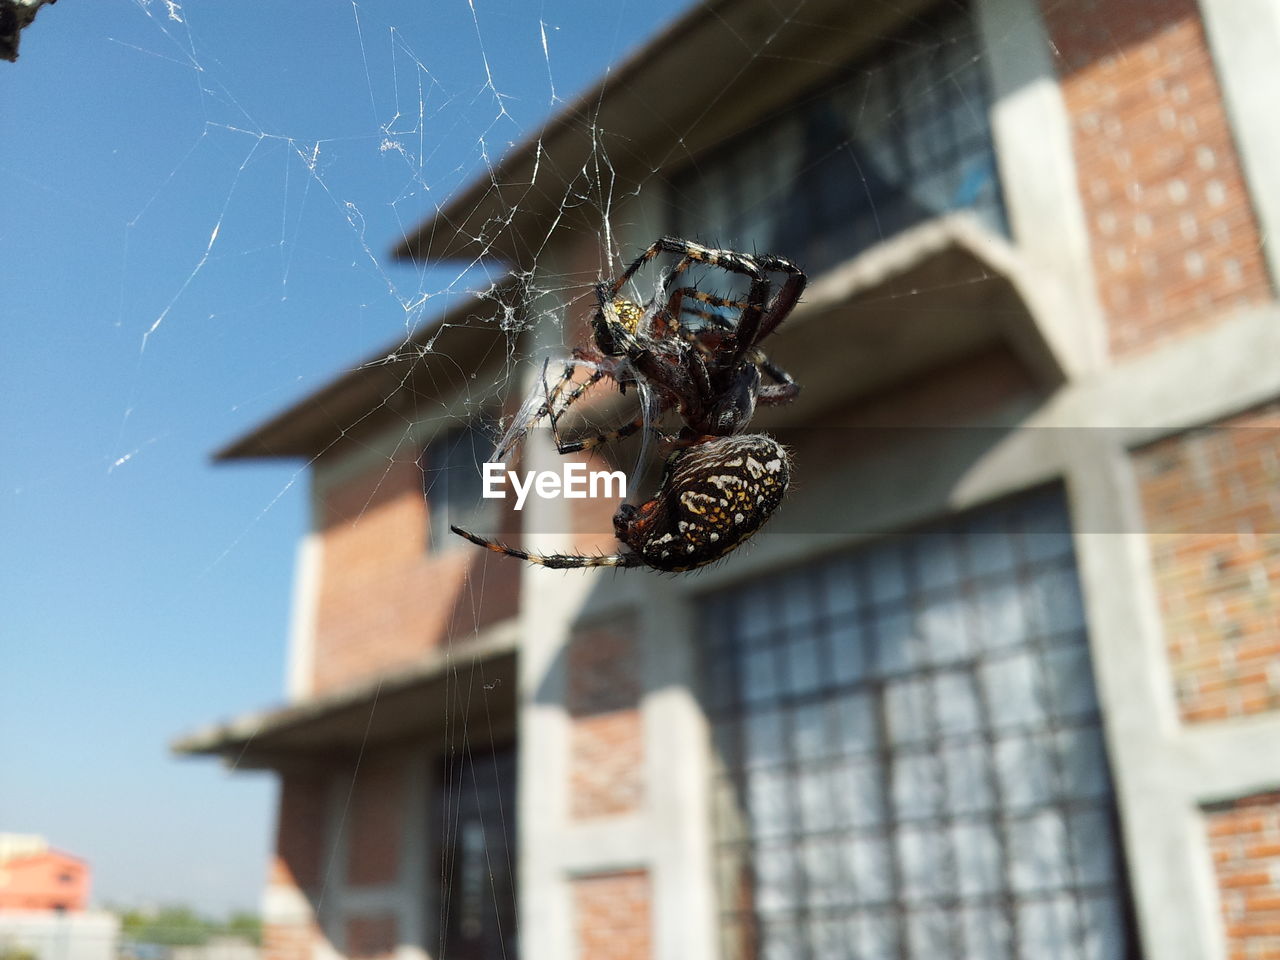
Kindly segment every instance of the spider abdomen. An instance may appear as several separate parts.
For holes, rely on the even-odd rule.
[[[681,572],[719,560],[756,532],[770,517],[784,497],[789,482],[790,466],[786,449],[770,436],[758,434],[711,438],[675,453],[669,461],[660,487],[654,499],[636,509],[623,509],[615,520],[618,536],[643,558],[646,564],[662,571]]]

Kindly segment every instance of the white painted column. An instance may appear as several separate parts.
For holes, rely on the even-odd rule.
[[[320,511],[314,490],[312,496],[312,529],[303,536],[297,547],[286,664],[286,695],[289,701],[295,703],[309,697],[314,692],[314,677],[316,634],[316,619],[322,571],[323,547],[322,538],[316,527],[315,515]]]
[[[1239,156],[1256,213],[1273,287],[1280,287],[1280,159],[1280,123],[1277,119],[1277,105],[1280,101],[1280,0],[1200,0],[1201,12]]]
[[[699,637],[694,602],[664,582],[648,595],[640,613],[637,641],[640,647],[645,692],[642,709],[645,750],[645,813],[650,843],[653,918],[655,927],[654,960],[717,960],[717,910],[713,854],[714,839],[711,821],[709,731],[697,694]]]
[[[1064,430],[1064,441],[1073,445],[1067,479],[1092,657],[1113,775],[1136,916],[1144,954],[1164,960],[1219,960],[1224,946],[1213,868],[1194,794],[1193,775],[1178,748],[1179,730],[1142,510],[1129,453],[1104,429]]]
[[[569,742],[570,725],[566,707],[566,676],[565,651],[571,627],[595,578],[584,571],[561,577],[530,564],[523,564],[520,611],[520,650],[518,660],[518,897],[522,956],[566,959],[576,956],[570,884],[563,866],[563,849],[568,829]],[[522,520],[531,530],[568,531],[570,527],[566,499],[530,497],[522,512]],[[524,446],[525,470],[555,470],[562,460],[540,429],[529,436]],[[538,552],[563,552],[570,547],[566,536],[542,533],[525,536],[524,545]],[[561,332],[545,323],[535,330],[534,357],[546,356],[561,346]],[[540,381],[540,367],[532,366],[524,389],[531,392]],[[542,267],[559,276],[557,262],[543,262]]]
[[[992,133],[1006,207],[1015,246],[1035,277],[1043,278],[1042,300],[1049,309],[1049,336],[1065,347],[1064,353],[1070,360],[1069,376],[1078,376],[1105,363],[1106,329],[1093,275],[1086,218],[1080,199],[1068,112],[1061,94],[1049,39],[1035,0],[977,0],[976,11],[994,103],[991,112]]]

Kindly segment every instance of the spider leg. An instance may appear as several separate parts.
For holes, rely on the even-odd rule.
[[[554,423],[552,428],[558,452],[563,455],[589,450],[608,442],[624,439],[633,435],[644,427],[646,416],[642,414],[631,421],[616,428],[600,434],[565,442],[560,439]]]
[[[671,292],[667,302],[666,312],[676,332],[682,332],[682,325],[678,319],[684,314],[692,314],[721,329],[732,330],[734,325],[715,310],[704,309],[696,306],[685,306],[684,301],[685,297],[716,308],[735,308],[740,310],[746,306],[745,302],[726,299],[699,290],[693,287],[681,287]]]
[[[683,258],[664,285],[668,285],[693,262],[700,262],[749,276],[754,280],[764,278],[761,269],[751,257],[733,251],[708,248],[681,238],[666,236],[656,241],[633,261],[616,280],[607,286],[609,299],[616,298],[621,290],[636,272],[662,252],[680,254]]]
[[[541,554],[530,552],[496,541],[486,539],[456,526],[450,526],[451,531],[477,545],[500,554],[513,557],[553,569],[579,569],[599,567],[614,567],[618,568],[637,567],[646,565],[639,555],[633,553],[593,556],[569,554]]]
[[[771,333],[787,317],[797,304],[807,284],[807,275],[797,266],[787,259],[772,255],[760,255],[755,258],[761,268],[768,272],[783,273],[788,275],[777,295],[767,309],[754,342],[758,342]]]
[[[741,308],[745,306],[744,302],[729,300],[688,287],[675,290],[669,302],[671,315],[691,314],[704,320],[718,331],[732,333],[735,328],[732,322],[714,310],[706,310],[683,303],[683,298],[688,297],[714,307]],[[758,400],[765,405],[778,405],[794,399],[799,395],[800,386],[789,373],[768,358],[764,352],[757,347],[748,358],[766,375],[774,381],[774,385],[765,385],[759,389]],[[698,336],[682,326],[677,328],[677,333],[684,339],[704,352],[713,349],[700,341]]]
[[[549,415],[556,404],[560,403],[559,416],[583,395],[589,388],[610,374],[597,366],[585,381],[576,384],[566,392],[566,388],[572,381],[578,367],[589,362],[585,358],[576,356],[565,364],[564,370],[552,389],[547,389],[546,376],[547,364],[544,364],[542,379],[544,390],[544,402],[526,417],[517,420],[518,426],[513,425],[502,438],[493,455],[494,462],[505,462],[508,456],[538,422]]]
[[[564,455],[589,450],[608,442],[624,439],[643,429],[648,418],[648,412],[642,412],[634,420],[603,433],[566,442],[561,439],[558,427],[560,418],[576,398],[593,384],[606,375],[602,372],[596,371],[591,378],[575,386],[574,390],[566,394],[567,399],[557,407],[551,391],[547,389],[545,375],[543,381],[545,400],[543,407],[549,420],[553,439],[559,454]],[[562,378],[558,386],[565,381]]]
[[[761,332],[766,314],[766,307],[771,286],[767,279],[752,280],[747,298],[732,336],[732,352],[726,366],[732,368],[741,363],[762,336]]]
[[[663,237],[649,247],[611,285],[602,285],[610,304],[628,280],[641,268],[661,252],[681,254],[682,258],[664,284],[664,290],[695,261],[720,268],[746,276],[752,281],[737,324],[730,366],[736,366],[763,335],[777,326],[798,300],[806,278],[799,268],[782,258],[770,255],[763,258],[763,264],[755,258],[733,251],[708,248],[681,238]],[[765,271],[790,273],[790,278],[773,305],[769,305],[770,284]],[[619,338],[615,336],[612,344],[617,345]],[[605,295],[601,292],[602,308]],[[769,322],[765,328],[766,314]]]

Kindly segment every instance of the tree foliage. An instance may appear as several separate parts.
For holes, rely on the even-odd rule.
[[[224,921],[212,919],[185,905],[167,905],[155,910],[118,910],[123,937],[133,942],[166,946],[182,946],[201,945],[218,936],[236,936],[257,944],[261,944],[261,920],[256,914],[242,911],[233,913]]]

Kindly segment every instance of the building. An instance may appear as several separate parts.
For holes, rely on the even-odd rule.
[[[82,859],[49,847],[43,836],[4,834],[0,836],[0,911],[39,911],[76,912],[85,910],[88,902],[91,877],[89,865]]]
[[[189,735],[178,748],[280,771],[278,844],[265,901],[270,957],[515,957],[533,958],[1238,958],[1280,956],[1280,306],[1280,136],[1273,115],[1280,49],[1280,9],[1267,0],[1145,0],[808,3],[794,15],[756,0],[711,0],[669,27],[414,234],[396,253],[423,261],[483,255],[539,277],[582,279],[561,296],[509,293],[531,323],[523,332],[457,307],[432,351],[399,349],[387,363],[363,365],[225,449],[222,458],[297,457],[312,463],[314,526],[300,547],[288,706]],[[477,426],[535,388],[539,366],[513,385],[509,357],[541,357],[580,339],[589,283],[667,232],[791,256],[812,274],[806,297],[767,348],[806,388],[801,401],[757,416],[794,448],[798,479],[780,515],[750,548],[695,576],[549,572],[485,553],[445,535],[444,522],[479,503],[473,465],[485,455]],[[480,519],[543,550],[611,549],[607,504],[542,501]],[[530,439],[527,464],[556,464],[545,438]]]
[[[120,922],[113,914],[88,908],[91,879],[90,865],[82,859],[50,847],[43,836],[24,834],[0,834],[0,955],[18,957],[28,956],[40,960],[114,960]]]

